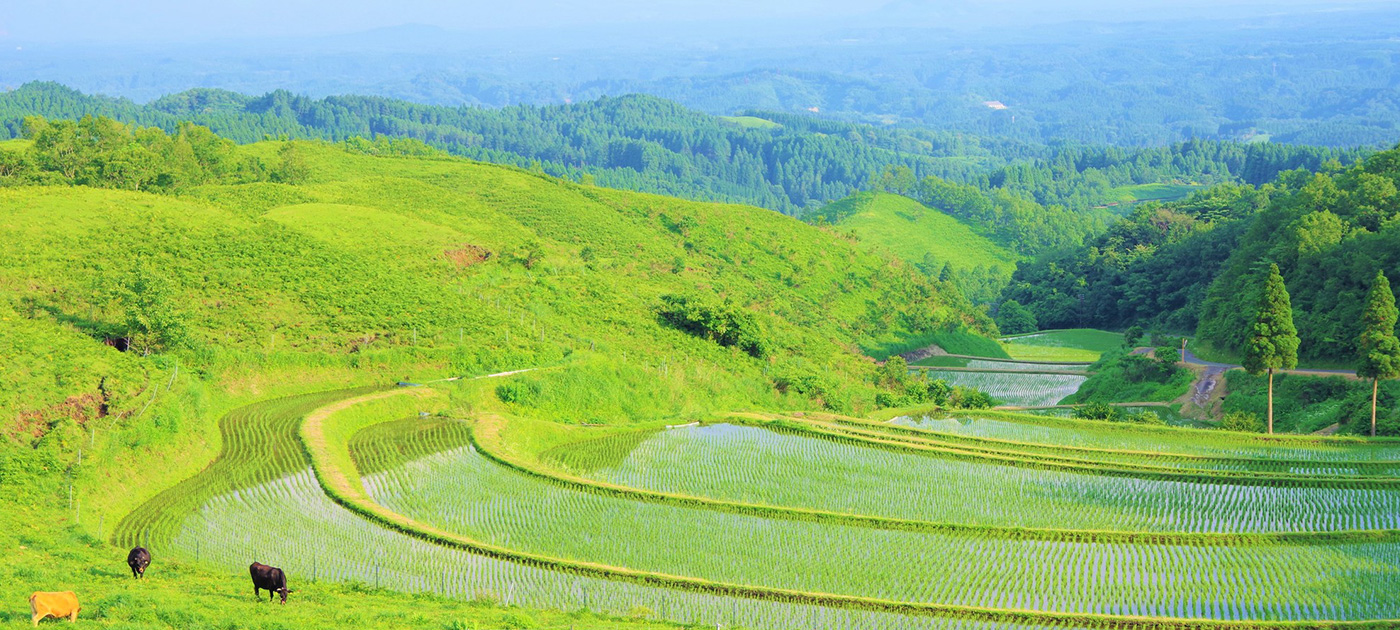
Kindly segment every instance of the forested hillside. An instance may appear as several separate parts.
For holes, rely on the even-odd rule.
[[[0,95],[0,134],[21,137],[26,115],[74,119],[91,114],[172,131],[183,121],[207,126],[220,135],[243,143],[278,137],[340,140],[408,137],[458,155],[540,171],[576,181],[703,200],[741,202],[799,215],[868,187],[889,167],[907,170],[912,184],[899,192],[913,195],[912,182],[933,176],[993,196],[995,205],[1016,206],[1028,200],[1077,212],[1123,200],[1127,187],[1162,183],[1201,185],[1230,182],[1263,183],[1284,169],[1318,167],[1328,159],[1352,162],[1360,152],[1261,143],[1191,142],[1166,147],[1137,149],[1034,144],[920,128],[853,124],[804,115],[754,111],[744,118],[717,118],[650,96],[628,96],[557,106],[513,106],[500,109],[430,106],[377,97],[341,96],[313,99],[281,91],[257,97],[200,88],[167,96],[146,105],[80,93],[53,83],[34,83]],[[1060,211],[1054,222],[1085,223]],[[1017,241],[1034,241],[1038,236],[1022,233],[1007,235]]]
[[[1090,244],[1049,254],[1019,268],[1003,297],[1028,306],[1045,329],[1082,325],[1121,329],[1134,325],[1182,333],[1196,332],[1200,339],[1232,354],[1240,351],[1248,333],[1261,271],[1276,262],[1282,271],[1292,299],[1303,359],[1346,363],[1354,359],[1364,299],[1377,270],[1400,278],[1400,198],[1395,191],[1400,178],[1399,149],[1376,154],[1354,166],[1326,165],[1318,172],[1289,171],[1263,187],[1222,186],[1203,191],[1182,202],[1143,205]]]
[[[1195,139],[1281,142],[1342,147],[1387,145],[1399,141],[1393,34],[1400,31],[1400,19],[1386,3],[1287,3],[1266,16],[1201,18],[1175,11],[1139,23],[1119,11],[1095,12],[1084,20],[1030,26],[1014,23],[1028,12],[970,6],[967,11],[987,14],[983,28],[959,28],[964,9],[936,3],[903,2],[881,7],[865,24],[834,16],[818,37],[778,42],[774,35],[792,25],[780,20],[720,46],[687,28],[663,36],[646,27],[632,37],[603,37],[591,25],[575,24],[573,33],[453,31],[421,25],[297,42],[290,48],[258,41],[224,41],[215,49],[176,44],[155,48],[25,47],[25,53],[0,58],[0,74],[10,86],[33,80],[56,80],[88,91],[151,100],[195,86],[217,87],[253,95],[282,90],[315,96],[366,94],[446,106],[556,105],[633,94],[651,94],[716,116],[756,110],[804,113],[816,108],[823,117],[874,124],[918,125],[946,132],[1018,139],[1023,142],[1160,146]],[[705,43],[694,48],[674,43],[693,37]],[[632,39],[651,40],[658,48],[639,47]],[[1215,7],[1230,14],[1236,2]]]

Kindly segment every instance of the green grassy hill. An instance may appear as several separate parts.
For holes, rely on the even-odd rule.
[[[1016,265],[1016,255],[994,243],[951,216],[927,207],[912,199],[890,193],[864,192],[829,205],[819,213],[839,229],[853,231],[866,246],[885,250],[907,261],[920,265],[936,274],[946,265],[951,267],[951,275],[960,288],[974,301],[992,300],[1008,281]]]
[[[877,390],[870,357],[921,345],[932,335],[954,330],[995,330],[952,286],[858,248],[839,234],[753,207],[711,204],[578,185],[522,170],[445,157],[373,157],[343,145],[295,143],[305,174],[300,184],[253,181],[184,187],[164,194],[63,185],[0,186],[0,386],[0,512],[35,514],[16,535],[38,568],[9,567],[0,577],[15,590],[70,587],[108,591],[118,585],[121,565],[100,545],[123,516],[151,497],[202,470],[222,448],[217,420],[231,409],[266,398],[345,387],[540,367],[547,369],[514,379],[514,388],[475,402],[565,424],[623,424],[747,409],[870,410]],[[173,593],[161,586],[153,595],[118,594],[97,608],[110,623],[163,624],[151,607]],[[171,347],[154,352],[119,351],[133,320],[167,322]],[[508,612],[493,606],[461,613],[460,605],[432,603],[430,619],[464,618],[489,625]],[[237,156],[275,163],[285,158],[284,142],[236,147]],[[202,588],[243,588],[242,580],[185,569]],[[688,312],[665,317],[671,295],[686,296]],[[729,342],[725,326],[739,326],[752,347]],[[77,540],[89,547],[64,558],[55,550]],[[554,616],[544,625],[568,628],[578,617]],[[319,604],[334,607],[341,596],[322,589]],[[6,152],[28,152],[28,143],[5,143]]]
[[[203,465],[218,445],[201,433],[227,408],[259,397],[364,382],[437,377],[551,365],[567,367],[531,380],[531,396],[517,405],[562,422],[613,423],[754,407],[868,409],[874,404],[873,366],[860,349],[877,354],[921,345],[929,335],[966,326],[985,329],[991,324],[950,287],[863,251],[833,233],[751,207],[709,204],[581,186],[515,169],[448,158],[372,157],[335,145],[304,144],[309,180],[299,185],[259,182],[200,186],[175,195],[63,186],[0,188],[0,319],[4,483],[37,478],[72,460],[85,433],[90,459],[180,454],[139,484],[159,486]],[[760,359],[661,322],[662,296],[685,295],[713,313],[732,308],[750,321],[769,351]],[[185,332],[180,349],[145,356],[113,349],[131,310],[130,286],[156,285],[161,310]],[[237,151],[274,160],[280,143],[259,143]],[[128,498],[109,497],[114,512],[141,497],[137,489]]]

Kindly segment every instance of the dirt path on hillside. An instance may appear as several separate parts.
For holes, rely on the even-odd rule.
[[[905,359],[907,363],[911,364],[926,358],[934,356],[944,356],[950,354],[938,345],[930,345],[930,346],[897,355]]]

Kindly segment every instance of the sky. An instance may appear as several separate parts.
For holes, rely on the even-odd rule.
[[[19,42],[192,42],[277,37],[300,37],[350,33],[409,24],[428,24],[451,30],[504,29],[585,29],[601,25],[674,23],[771,23],[774,27],[801,22],[898,26],[908,19],[982,21],[989,23],[1010,16],[1043,21],[1177,15],[1193,6],[1200,11],[1228,10],[1265,13],[1296,5],[1395,4],[1395,0],[655,0],[464,0],[231,0],[202,2],[187,0],[10,0],[0,3],[0,37]]]
[[[224,2],[192,2],[188,0],[29,0],[0,3],[0,28],[11,37],[37,41],[51,41],[119,38],[118,33],[148,39],[173,40],[320,35],[354,32],[406,24],[430,24],[453,30],[575,27],[596,24],[711,21],[739,15],[749,19],[782,19],[842,16],[870,12],[889,0],[612,0],[598,1],[530,0],[452,2],[444,0],[328,0],[232,0]]]

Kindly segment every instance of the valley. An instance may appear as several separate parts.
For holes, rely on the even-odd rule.
[[[442,629],[655,630],[1376,630],[1400,627],[1400,351],[1393,281],[1400,281],[1400,166],[1388,8],[1250,7],[1173,7],[1173,17],[1026,25],[1073,8],[1026,5],[978,31],[958,6],[826,7],[799,27],[776,16],[819,8],[707,5],[699,13],[754,12],[743,34],[707,39],[739,18],[658,26],[673,4],[594,11],[520,4],[569,26],[455,31],[396,22],[372,33],[238,40],[253,12],[219,6],[230,33],[211,48],[113,32],[129,51],[92,41],[26,50],[7,28],[32,36],[34,10],[0,11],[0,66],[14,82],[0,90],[0,549],[0,629],[60,624],[116,630]],[[344,23],[421,10],[414,5],[334,8]],[[315,10],[277,28],[339,30]],[[79,34],[88,11],[66,17]]]

